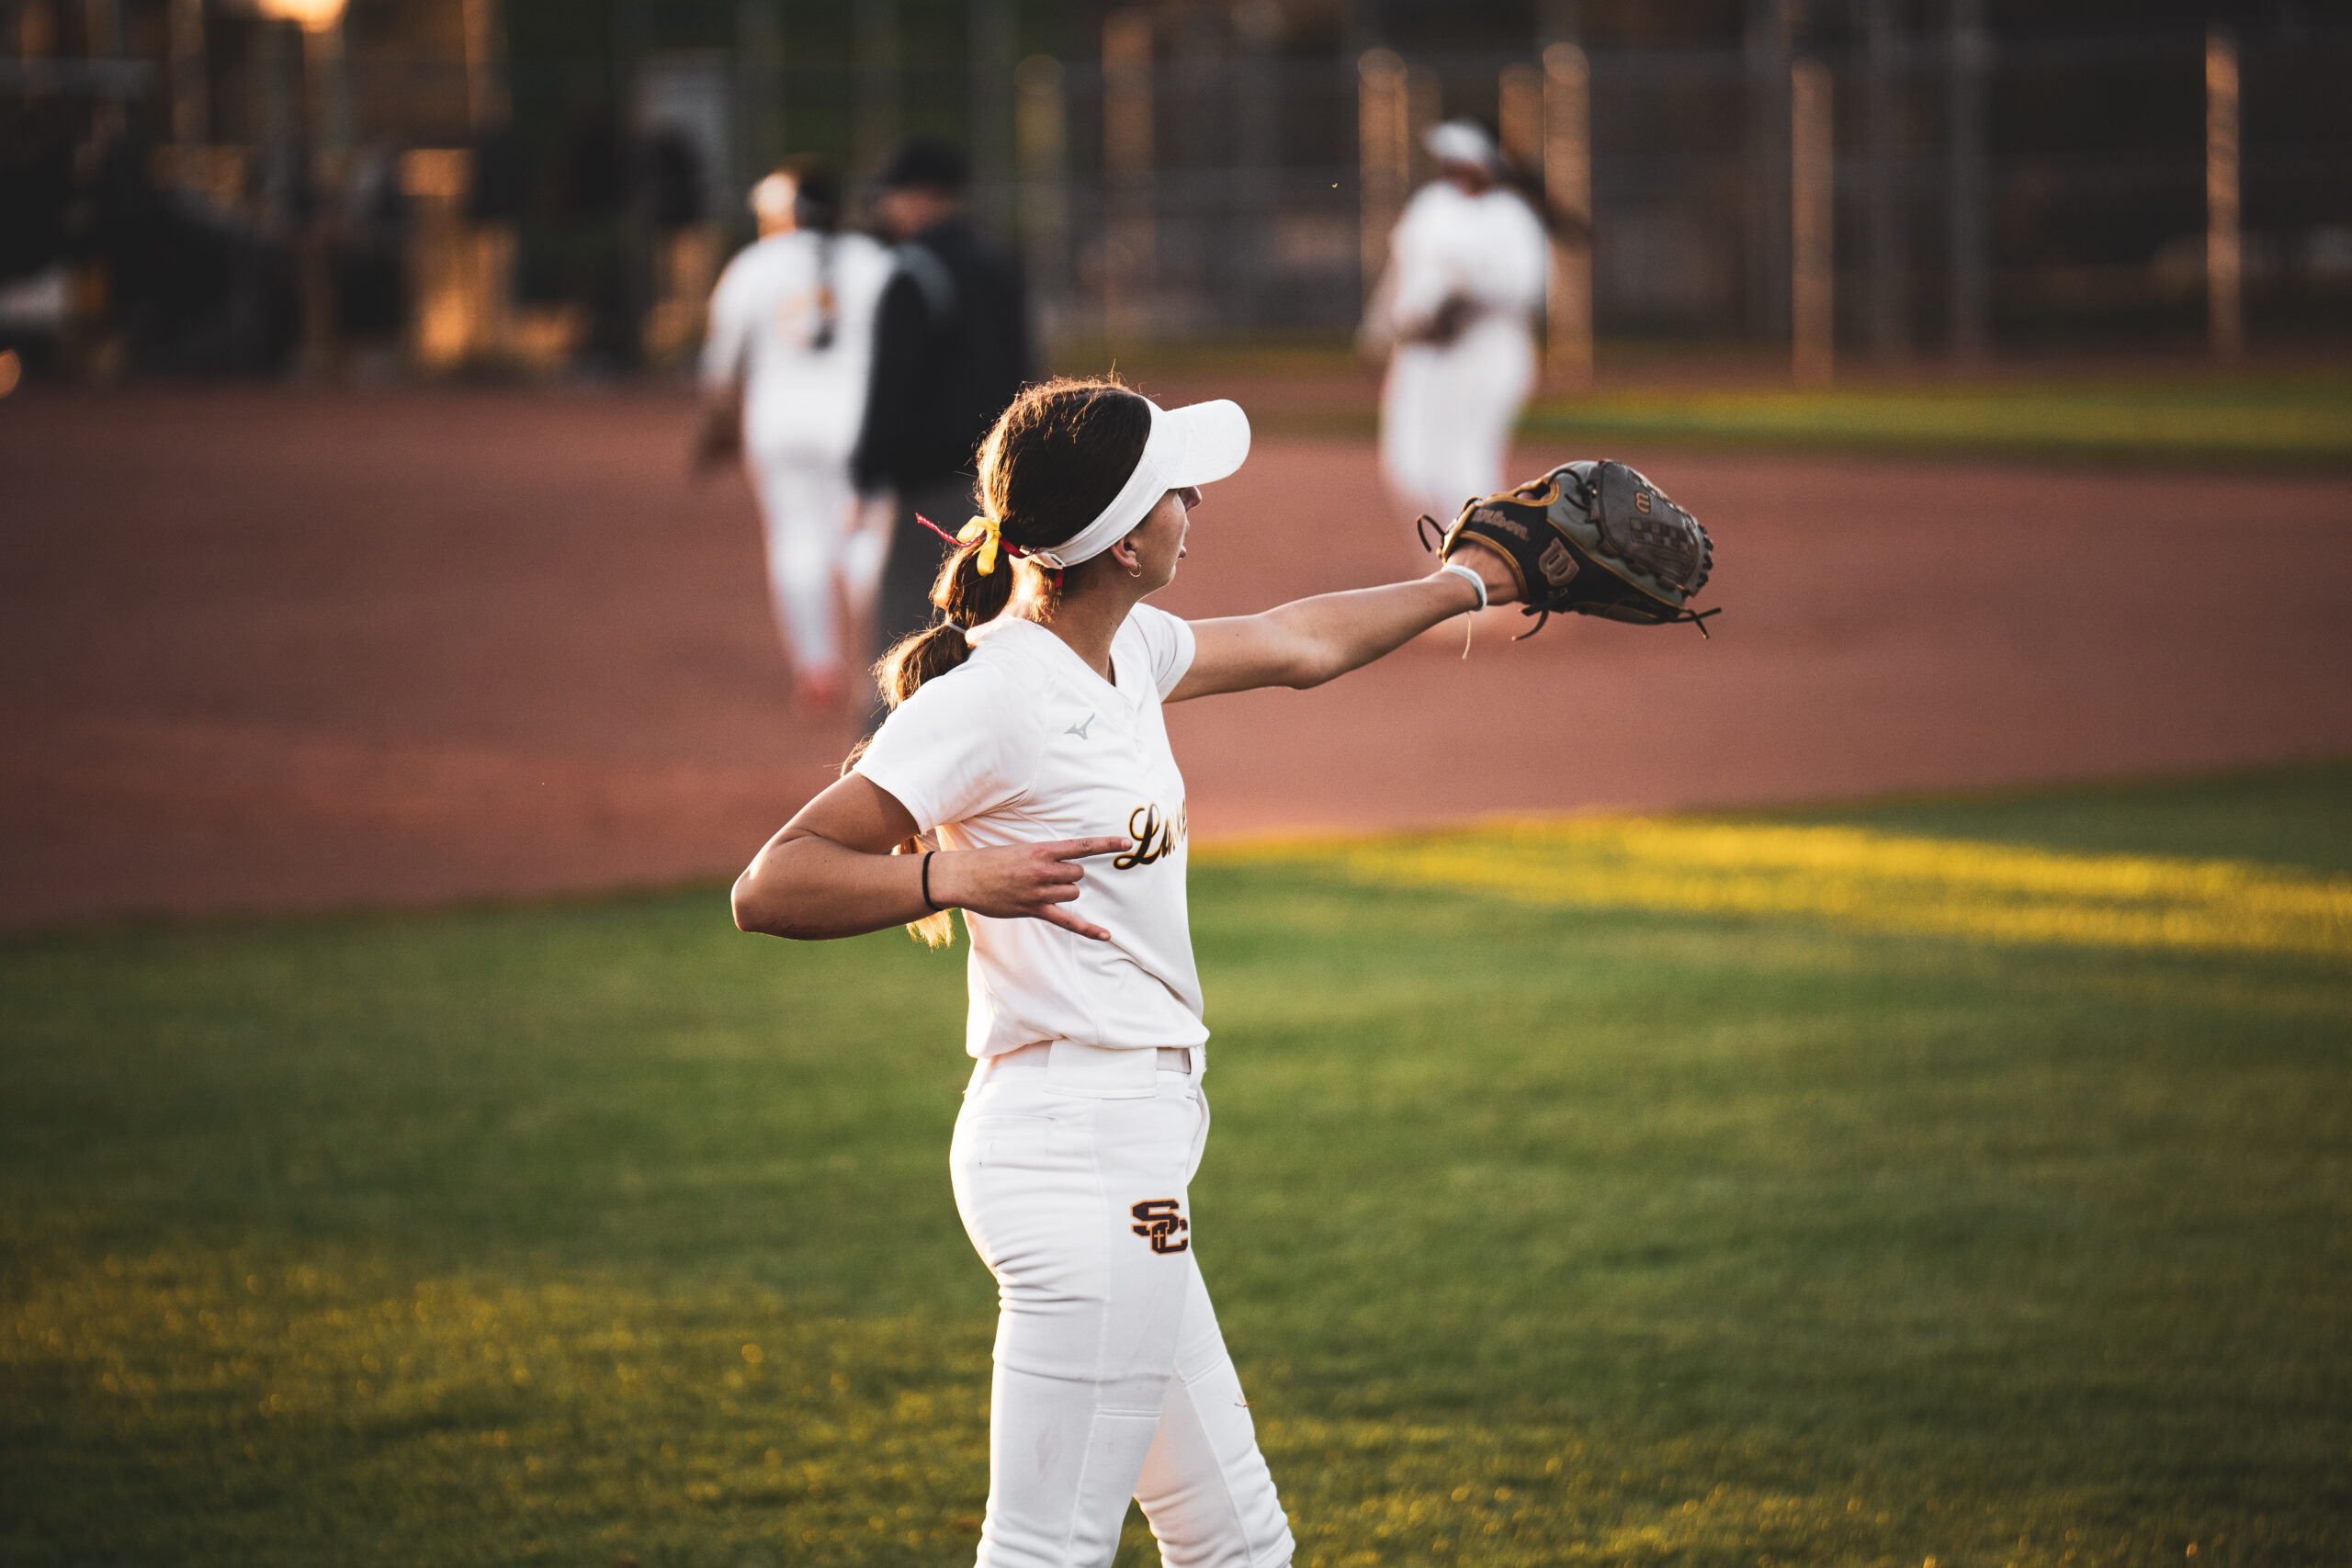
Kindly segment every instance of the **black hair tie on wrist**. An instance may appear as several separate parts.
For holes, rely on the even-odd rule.
[[[938,851],[925,851],[921,869],[922,897],[928,908],[934,912],[944,912],[943,908],[934,902],[929,890],[929,871],[932,858]]]

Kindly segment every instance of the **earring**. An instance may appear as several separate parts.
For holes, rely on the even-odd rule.
[[[1132,578],[1138,579],[1142,576],[1139,559],[1137,564],[1126,573]]]

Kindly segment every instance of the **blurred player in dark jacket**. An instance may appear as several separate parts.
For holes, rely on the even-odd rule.
[[[978,231],[965,203],[970,167],[959,149],[935,138],[914,138],[898,148],[880,175],[875,211],[887,238],[897,243],[897,267],[878,310],[873,367],[862,434],[853,459],[853,476],[861,491],[896,491],[894,532],[875,618],[876,656],[933,619],[928,594],[944,552],[944,543],[914,520],[920,513],[953,535],[973,512],[976,452],[980,440],[1036,370],[1023,281],[1012,253]]]

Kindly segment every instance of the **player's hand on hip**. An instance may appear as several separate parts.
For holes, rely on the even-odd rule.
[[[990,917],[1039,919],[1094,940],[1109,940],[1108,931],[1075,917],[1062,907],[1076,899],[1086,873],[1078,862],[1085,858],[1125,852],[1132,843],[1125,837],[1097,837],[936,853],[930,873],[933,902]]]
[[[688,475],[697,479],[741,453],[740,413],[731,404],[707,406],[689,446]]]

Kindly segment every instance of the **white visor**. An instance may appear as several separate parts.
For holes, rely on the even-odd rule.
[[[1147,399],[1152,423],[1145,448],[1133,472],[1112,502],[1071,539],[1050,548],[1030,548],[1025,554],[1051,568],[1070,568],[1102,553],[1143,521],[1170,491],[1201,486],[1228,477],[1241,466],[1249,452],[1250,434],[1247,415],[1237,403],[1224,399],[1165,411]]]
[[[1491,169],[1498,162],[1498,149],[1482,126],[1468,120],[1451,120],[1432,127],[1424,139],[1425,150],[1439,162],[1470,164]]]

